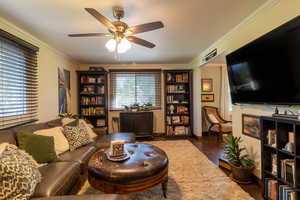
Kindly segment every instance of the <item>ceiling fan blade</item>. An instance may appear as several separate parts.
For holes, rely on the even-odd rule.
[[[112,22],[107,18],[101,14],[96,10],[92,8],[86,8],[84,9],[88,12],[93,16],[100,22],[104,25],[110,30],[112,31],[116,31],[116,28]]]
[[[128,41],[135,43],[139,45],[146,46],[144,47],[150,48],[154,48],[156,45],[152,43],[137,37],[133,36],[128,36],[126,37]]]
[[[85,34],[70,34],[67,36],[72,37],[96,37],[94,36],[98,37],[107,36],[112,36],[112,34],[106,33],[87,33]]]
[[[127,34],[136,34],[150,31],[155,30],[161,28],[165,27],[164,26],[162,22],[161,21],[157,21],[157,22],[148,23],[135,26],[131,27],[129,27],[126,31]]]

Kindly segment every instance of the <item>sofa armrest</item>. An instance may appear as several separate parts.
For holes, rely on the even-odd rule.
[[[75,195],[57,196],[48,197],[38,198],[33,198],[30,200],[117,200],[118,196],[119,195],[111,194],[101,194],[99,195]]]

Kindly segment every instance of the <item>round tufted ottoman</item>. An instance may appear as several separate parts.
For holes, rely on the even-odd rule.
[[[128,160],[120,162],[112,162],[107,159],[103,149],[96,152],[91,158],[88,164],[88,180],[91,186],[98,190],[105,192],[103,193],[126,194],[143,191],[162,183],[163,196],[166,197],[168,177],[168,158],[165,152],[157,147],[149,144],[125,144],[125,149],[130,153],[130,157]]]

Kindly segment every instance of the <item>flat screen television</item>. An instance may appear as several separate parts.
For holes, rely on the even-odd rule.
[[[254,41],[226,56],[232,101],[233,103],[246,104],[263,104],[286,105],[300,105],[300,16],[296,18]]]

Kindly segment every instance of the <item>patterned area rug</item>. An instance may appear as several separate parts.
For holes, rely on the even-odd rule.
[[[176,140],[172,141],[160,141],[146,142],[152,144],[164,150],[167,154],[169,158],[169,171],[168,194],[168,199],[163,198],[162,194],[161,185],[155,187],[146,191],[135,194],[127,195],[123,195],[117,200],[252,200],[253,198],[228,177],[216,166],[208,160],[208,158],[195,147],[192,143],[187,140]],[[86,182],[78,195],[85,194],[98,194],[102,193],[94,189]]]

